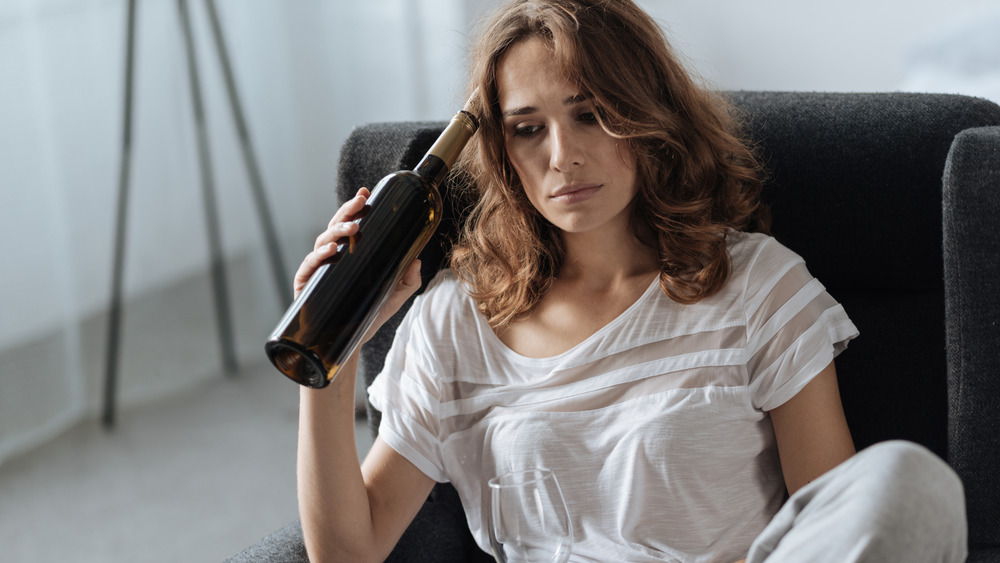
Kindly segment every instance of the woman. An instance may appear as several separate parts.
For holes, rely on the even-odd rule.
[[[508,3],[490,20],[473,53],[472,80],[482,127],[460,166],[473,178],[477,199],[450,261],[408,312],[369,396],[383,414],[379,436],[362,466],[357,466],[352,423],[356,355],[327,391],[302,389],[298,468],[301,521],[309,553],[315,560],[379,560],[388,554],[437,481],[450,481],[459,492],[473,535],[488,550],[484,490],[487,479],[512,470],[546,466],[557,474],[574,523],[573,561],[820,561],[961,560],[964,556],[963,507],[940,499],[961,497],[961,486],[944,465],[920,448],[897,443],[856,453],[841,408],[833,359],[858,331],[795,254],[764,234],[766,211],[759,205],[760,173],[753,155],[737,136],[723,104],[696,86],[672,54],[657,25],[629,0],[524,0]],[[368,193],[364,188],[338,211],[295,276],[299,291],[319,264],[335,254],[335,241],[353,234]],[[419,287],[418,264],[413,264],[379,316],[378,327]],[[923,513],[949,508],[947,527]],[[928,482],[945,483],[930,494],[913,494]]]

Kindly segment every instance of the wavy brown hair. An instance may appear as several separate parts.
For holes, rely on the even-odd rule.
[[[719,96],[695,84],[671,49],[659,25],[630,0],[515,0],[502,7],[481,32],[472,52],[471,89],[480,89],[472,110],[480,116],[481,128],[459,164],[475,199],[451,256],[451,267],[466,284],[495,329],[500,330],[531,312],[561,269],[564,255],[559,231],[533,208],[506,153],[497,82],[498,63],[513,44],[538,37],[548,44],[563,71],[594,104],[600,125],[611,135],[624,141],[637,160],[637,194],[632,206],[631,226],[639,240],[657,250],[661,267],[660,286],[669,297],[681,303],[694,303],[718,291],[728,279],[731,267],[725,239],[729,230],[767,230],[767,211],[759,202],[763,172],[749,144],[740,137],[730,106]]]

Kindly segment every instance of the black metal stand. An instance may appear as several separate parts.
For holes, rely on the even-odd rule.
[[[233,375],[237,368],[233,330],[211,160],[193,34],[186,0],[177,0],[186,53],[198,147],[204,209],[209,243],[214,300],[224,370]],[[127,10],[126,57],[122,157],[119,172],[111,299],[109,311],[103,417],[105,428],[113,427],[115,422],[123,289],[124,260],[131,154],[136,0],[129,0]],[[206,0],[215,47],[222,67],[229,101],[251,184],[251,191],[263,230],[272,271],[280,300],[285,303],[292,295],[279,245],[237,90],[214,0]]]

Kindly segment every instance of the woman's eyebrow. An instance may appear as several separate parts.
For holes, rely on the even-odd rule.
[[[502,112],[502,117],[507,117],[531,114],[537,112],[537,107],[529,106],[519,108]],[[570,96],[563,100],[563,105],[574,105],[588,100],[589,96],[582,94],[577,94]]]
[[[534,113],[538,110],[535,107],[529,106],[518,108],[519,109],[510,110],[503,112],[502,117],[506,117],[524,115]]]

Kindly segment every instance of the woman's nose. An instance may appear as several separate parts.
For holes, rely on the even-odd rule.
[[[551,167],[556,171],[564,172],[581,165],[585,163],[582,144],[573,132],[563,127],[553,127],[550,160]]]

